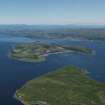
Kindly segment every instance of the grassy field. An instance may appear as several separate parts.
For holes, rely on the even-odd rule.
[[[17,98],[25,104],[28,105],[105,105],[105,85],[94,80],[89,78],[86,73],[82,70],[73,66],[69,66],[57,70],[51,73],[49,73],[38,78],[30,81],[21,88],[22,89],[17,90],[16,95]]]

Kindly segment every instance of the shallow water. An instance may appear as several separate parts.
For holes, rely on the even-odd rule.
[[[41,39],[41,42],[44,43],[51,43],[64,44],[69,45],[67,44],[74,45],[79,45],[88,47],[93,49],[96,53],[93,55],[85,55],[77,53],[68,53],[56,55],[52,55],[48,57],[46,61],[39,63],[28,63],[14,60],[8,57],[8,54],[12,46],[16,44],[17,43],[28,42],[26,41],[30,40],[29,42],[33,41],[33,39],[26,38],[22,37],[19,38],[19,41],[17,41],[16,37],[12,39],[10,39],[6,37],[6,39],[2,37],[2,39],[0,36],[0,105],[24,105],[14,99],[13,96],[16,90],[29,80],[34,78],[44,73],[46,73],[56,69],[60,67],[72,64],[82,68],[85,69],[87,69],[90,73],[91,78],[93,78],[99,81],[104,82],[105,82],[105,42],[96,41],[92,41],[74,40],[66,40],[68,39],[62,40],[54,40],[50,41],[47,39]],[[12,40],[14,41],[11,41]]]

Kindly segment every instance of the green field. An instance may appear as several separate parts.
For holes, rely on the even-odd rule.
[[[22,89],[17,90],[16,94],[16,98],[22,102],[27,105],[105,105],[105,85],[94,80],[89,78],[84,70],[82,70],[73,66],[69,66],[57,70],[51,73],[49,73],[45,75],[41,76],[36,79],[30,81],[21,88]]]

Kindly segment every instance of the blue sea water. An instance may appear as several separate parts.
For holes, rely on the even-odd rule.
[[[6,42],[15,43],[28,42],[33,42],[33,40],[29,38],[23,37],[19,37],[8,35],[0,35],[0,42]]]
[[[98,41],[74,40],[66,39],[62,40],[58,39],[54,40],[45,39],[41,39],[41,42],[44,43],[53,43],[69,45],[78,45],[87,47],[92,48],[95,52],[95,54],[91,55],[87,55],[76,53],[68,53],[56,55],[52,55],[48,57],[46,61],[39,63],[30,63],[14,60],[8,57],[8,53],[10,52],[11,47],[17,43],[27,42],[31,43],[30,42],[36,41],[36,38],[35,40],[24,37],[8,37],[1,35],[0,38],[0,105],[23,105],[22,103],[16,100],[13,96],[16,90],[18,89],[29,80],[30,80],[39,76],[43,74],[54,70],[60,67],[68,65],[75,65],[84,69],[86,69],[90,72],[89,76],[92,78],[97,80],[98,81],[105,83],[105,42]]]

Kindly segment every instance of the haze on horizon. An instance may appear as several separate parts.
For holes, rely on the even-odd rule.
[[[60,24],[66,25],[64,24],[89,24],[100,25],[104,25],[105,23],[105,13],[104,15],[105,9],[105,0],[0,0],[0,24]]]

